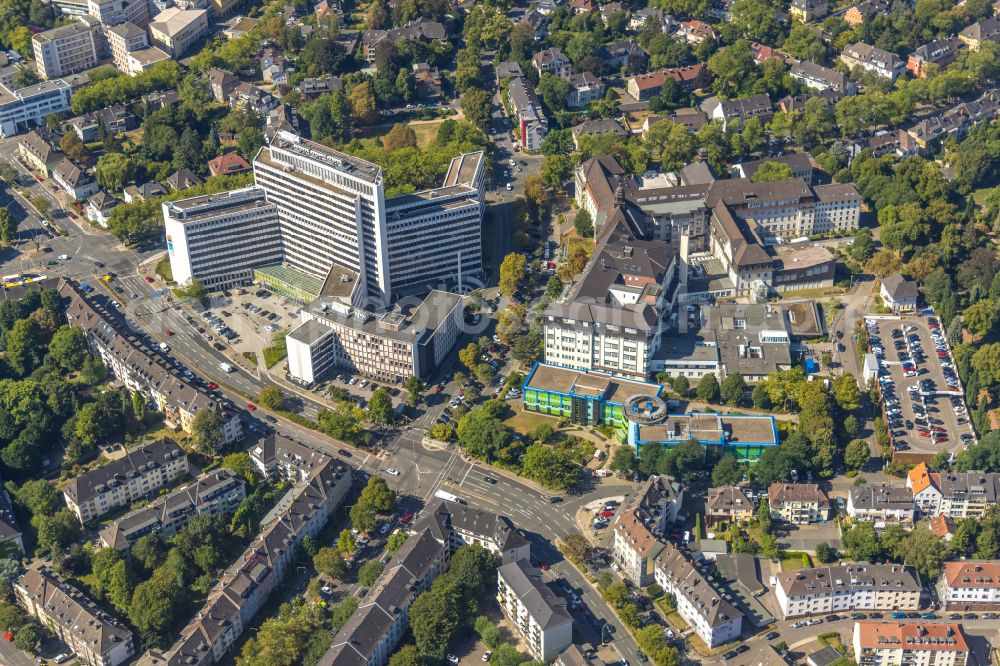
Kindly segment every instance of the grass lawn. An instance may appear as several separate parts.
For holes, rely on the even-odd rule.
[[[414,121],[408,124],[415,131],[418,148],[424,149],[432,143],[436,137],[438,129],[444,121],[442,118],[438,120],[422,121]]]
[[[811,562],[807,556],[803,560],[802,553],[790,551],[786,552],[780,563],[782,571],[789,571],[811,567]]]
[[[251,351],[247,351],[242,353],[243,356],[256,366],[257,362],[257,356],[255,352]]]
[[[517,431],[523,434],[527,434],[540,425],[547,424],[556,428],[557,422],[557,418],[532,412],[524,411],[520,405],[513,405],[514,415],[505,420],[505,424]]]
[[[830,296],[843,294],[845,291],[843,288],[834,286],[828,288],[824,287],[803,289],[782,292],[781,296],[788,299],[795,298],[818,298],[826,296]]]
[[[264,350],[264,358],[265,364],[269,369],[279,362],[287,356],[286,343],[285,338],[288,333],[287,328],[274,332],[272,339],[273,345]]]
[[[156,264],[155,273],[160,276],[169,283],[173,281],[169,258],[165,258]]]

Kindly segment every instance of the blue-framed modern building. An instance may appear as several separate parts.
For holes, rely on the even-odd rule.
[[[637,455],[641,457],[643,448],[651,444],[670,447],[692,438],[708,448],[718,449],[719,455],[732,454],[741,462],[755,463],[767,448],[777,446],[780,442],[778,429],[773,416],[751,415],[736,415],[697,412],[674,414],[669,413],[670,403],[662,398],[662,385],[626,379],[602,372],[578,370],[550,364],[536,363],[522,385],[524,410],[566,418],[572,423],[591,426],[604,425],[614,428],[620,441],[633,447]]]

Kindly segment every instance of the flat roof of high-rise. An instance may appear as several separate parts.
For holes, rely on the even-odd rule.
[[[378,180],[381,175],[381,166],[363,159],[306,139],[287,131],[278,131],[268,144],[276,149],[288,151],[337,169],[351,176],[371,182]]]

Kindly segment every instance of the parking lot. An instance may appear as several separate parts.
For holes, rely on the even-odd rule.
[[[913,316],[904,318],[867,318],[866,323],[871,349],[879,363],[879,382],[883,399],[884,415],[896,451],[934,454],[940,451],[958,452],[976,440],[964,399],[963,389],[949,347],[937,318]]]

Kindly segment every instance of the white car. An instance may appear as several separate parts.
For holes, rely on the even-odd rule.
[[[388,474],[394,476],[399,476],[399,471],[393,468],[388,468],[384,471]]]
[[[616,572],[616,573],[621,572],[621,568],[617,563],[613,562],[612,561],[611,566],[612,570]]]
[[[58,256],[59,261],[60,260],[62,260],[64,261],[69,259],[69,255],[65,254],[62,254]]]
[[[446,657],[447,661],[452,664],[458,664],[459,660],[457,656],[449,653]]]
[[[482,659],[483,662],[489,662],[490,659],[492,655],[492,652],[488,650],[483,654]]]
[[[509,181],[506,185],[506,190],[511,191],[512,189],[512,185]]]

